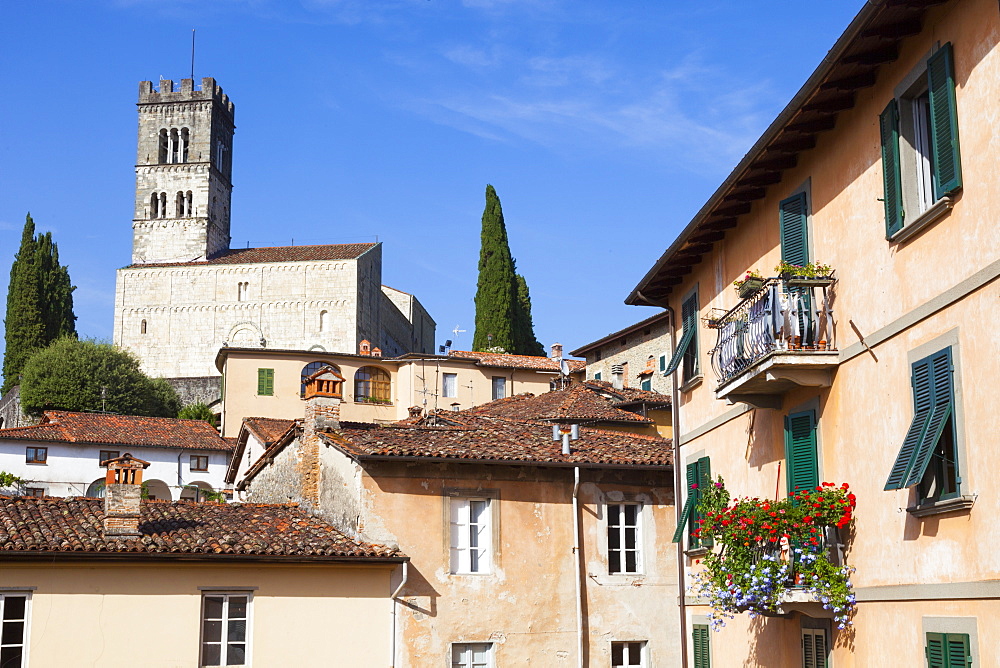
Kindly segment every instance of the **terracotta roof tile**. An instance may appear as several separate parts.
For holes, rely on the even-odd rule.
[[[485,366],[509,368],[518,368],[542,370],[559,371],[560,365],[560,359],[543,356],[516,355],[503,353],[495,353],[451,350],[449,356],[478,360],[479,365]],[[583,360],[577,360],[567,359],[571,372],[583,371],[587,363]]]
[[[669,467],[672,461],[670,440],[658,437],[580,427],[580,439],[572,442],[572,454],[562,455],[560,442],[552,440],[552,424],[499,417],[441,411],[425,418],[423,424],[363,425],[349,426],[342,424],[341,429],[324,435],[333,445],[358,458],[379,457],[392,457],[490,461],[539,465],[561,465]]]
[[[221,437],[207,421],[62,411],[45,411],[42,421],[39,425],[6,429],[0,429],[0,440],[18,440],[176,448],[184,448],[204,450],[232,451],[232,444]]]
[[[537,395],[523,394],[501,399],[464,411],[472,414],[533,420],[614,422],[640,424],[652,424],[654,420],[632,412],[623,410],[615,407],[610,399],[583,384],[575,384],[566,389],[551,391]]]
[[[249,248],[245,249],[231,249],[207,260],[188,262],[149,263],[129,265],[131,267],[207,265],[272,263],[302,261],[345,260],[356,259],[377,245],[373,243],[356,243],[352,244]]]
[[[80,557],[90,553],[141,553],[175,557],[302,557],[339,557],[355,559],[400,559],[404,556],[395,549],[354,540],[332,526],[290,505],[250,504],[221,504],[151,501],[142,501],[138,539],[105,538],[103,530],[104,500],[79,497],[0,497],[0,560],[15,553],[74,553]]]
[[[616,388],[610,383],[606,381],[588,380],[584,384],[599,392],[612,398],[615,406],[632,405],[638,403],[644,403],[670,405],[671,396],[652,391],[644,390],[637,388]]]
[[[255,417],[248,417],[244,419],[244,425],[249,429],[255,433],[258,437],[266,446],[277,441],[289,431],[296,424],[295,420]]]

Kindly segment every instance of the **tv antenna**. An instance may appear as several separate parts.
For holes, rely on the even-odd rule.
[[[195,67],[194,69],[195,61],[195,39],[196,33],[195,29],[192,29],[191,44],[191,79],[194,80],[194,75]]]

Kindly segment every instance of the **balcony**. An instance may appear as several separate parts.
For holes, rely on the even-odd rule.
[[[717,344],[710,352],[712,366],[717,378],[716,397],[734,403],[742,402],[763,408],[780,408],[783,394],[799,386],[822,387],[829,386],[838,360],[833,318],[834,278],[791,278],[766,278],[761,288],[724,314],[709,321],[709,326],[718,332]]]

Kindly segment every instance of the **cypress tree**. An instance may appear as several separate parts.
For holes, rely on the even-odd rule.
[[[531,312],[531,303],[529,290],[525,278],[520,274],[515,274],[516,288],[516,327],[518,342],[517,347],[519,354],[541,356],[545,355],[544,347],[536,338],[533,328],[533,320]]]
[[[67,268],[59,263],[58,250],[49,233],[36,236],[33,219],[28,213],[22,235],[21,245],[11,267],[5,323],[5,337],[6,345],[3,364],[4,383],[2,389],[4,393],[19,382],[24,365],[30,356],[61,336],[75,336],[75,317],[73,313],[72,286]]]
[[[500,347],[507,352],[516,352],[514,328],[516,289],[514,262],[510,252],[500,201],[493,186],[486,185],[486,203],[482,219],[479,271],[475,301],[476,312],[473,351],[479,351]]]
[[[5,393],[19,382],[21,371],[25,363],[32,353],[44,347],[46,343],[41,301],[39,291],[39,273],[37,247],[34,232],[35,226],[29,213],[24,226],[20,247],[11,266],[5,322],[5,349],[3,365],[4,384],[1,390]]]

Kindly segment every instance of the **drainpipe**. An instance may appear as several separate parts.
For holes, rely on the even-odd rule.
[[[682,515],[681,492],[683,488],[681,479],[680,450],[679,392],[677,383],[672,381],[671,400],[673,468],[674,474],[675,514],[677,524],[680,524]],[[678,597],[681,668],[688,668],[688,646],[685,596],[686,590],[684,560],[684,537],[677,544],[677,567]],[[671,357],[676,352],[675,313],[669,304],[658,302],[638,293],[641,299],[652,305],[664,308],[669,315],[669,324]]]
[[[576,609],[578,645],[578,668],[584,668],[584,643],[583,620],[583,571],[581,561],[579,504],[578,497],[580,482],[580,467],[574,466],[574,483],[572,501],[574,532],[574,545],[573,550],[575,563]]]
[[[392,668],[396,665],[397,643],[397,635],[398,617],[397,613],[398,605],[398,597],[408,580],[408,561],[402,562],[402,579],[396,590],[390,595],[393,602],[393,618],[392,649],[392,653],[390,663],[390,668]]]

